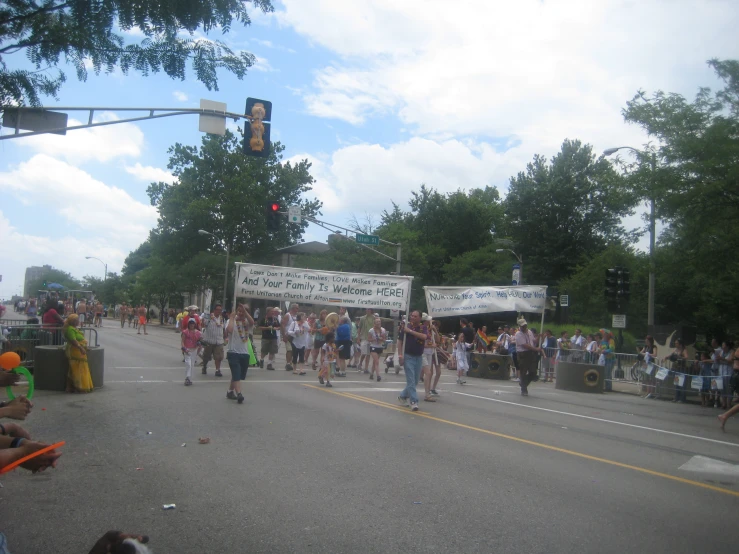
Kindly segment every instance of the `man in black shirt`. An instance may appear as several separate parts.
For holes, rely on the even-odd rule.
[[[264,359],[268,354],[269,358],[267,370],[274,370],[273,363],[275,356],[278,352],[279,346],[278,332],[281,326],[279,319],[275,314],[274,308],[267,308],[265,317],[260,328],[262,333],[261,344],[261,358],[259,364],[260,367],[264,367]]]

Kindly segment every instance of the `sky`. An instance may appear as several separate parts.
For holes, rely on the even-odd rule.
[[[642,146],[650,140],[638,128],[624,123],[621,111],[638,90],[676,92],[692,99],[700,86],[720,87],[706,60],[739,58],[739,5],[733,0],[516,0],[460,0],[453,3],[431,0],[276,0],[274,14],[254,13],[251,27],[233,26],[226,36],[217,31],[206,36],[257,55],[257,63],[242,81],[221,71],[218,91],[209,91],[189,72],[184,82],[162,75],[104,74],[79,82],[72,68],[62,65],[68,78],[57,99],[44,98],[45,107],[86,107],[199,108],[200,98],[226,103],[228,111],[242,113],[247,96],[273,101],[272,139],[284,143],[286,159],[309,159],[316,182],[311,195],[323,201],[323,220],[345,226],[352,216],[376,218],[395,202],[406,208],[412,191],[424,183],[443,192],[495,185],[504,197],[510,177],[524,170],[535,154],[554,156],[567,137],[592,144],[596,152],[618,145]],[[175,143],[200,145],[197,116],[181,116],[164,119],[0,141],[0,299],[20,293],[26,266],[49,264],[77,276],[103,276],[103,264],[84,256],[95,256],[119,273],[127,254],[145,240],[158,219],[145,190],[152,181],[170,181],[167,149]],[[126,113],[97,109],[95,121],[125,118]],[[11,69],[28,66],[22,53],[3,58]],[[325,230],[311,225],[304,240],[325,240]],[[70,121],[86,121],[87,112],[70,112]],[[624,223],[631,227],[642,225],[639,212]]]

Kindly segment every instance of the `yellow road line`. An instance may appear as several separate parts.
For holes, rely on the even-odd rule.
[[[424,412],[412,412],[407,408],[377,400],[350,393],[327,389],[319,386],[307,384],[304,386],[332,394],[356,400],[377,406],[390,409],[404,413],[461,428],[553,451],[634,471],[722,493],[737,497],[739,497],[739,492],[688,479],[620,462],[546,444],[457,422],[433,416]]]

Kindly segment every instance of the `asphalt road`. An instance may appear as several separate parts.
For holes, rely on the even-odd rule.
[[[653,552],[726,552],[735,545],[732,533],[739,496],[739,419],[720,432],[714,408],[647,400],[625,394],[589,395],[558,391],[550,384],[532,384],[529,398],[519,397],[515,384],[470,379],[467,386],[457,386],[453,371],[443,375],[440,400],[413,414],[395,402],[404,374],[376,383],[355,372],[329,390],[318,386],[315,371],[301,378],[283,370],[249,369],[243,406],[225,398],[228,380],[196,374],[194,386],[186,388],[177,335],[169,329],[151,328],[148,337],[107,320],[99,335],[106,355],[105,387],[88,396],[38,391],[26,428],[40,441],[66,440],[58,468],[35,476],[19,469],[0,478],[0,529],[7,535],[12,553],[84,553],[109,528],[149,534],[156,553],[265,552]],[[696,455],[717,460],[714,470]],[[198,437],[210,437],[211,444],[198,445]],[[172,503],[178,507],[165,512],[161,505]],[[700,471],[680,469],[687,462]]]

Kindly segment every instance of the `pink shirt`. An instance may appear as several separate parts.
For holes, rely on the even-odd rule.
[[[197,348],[197,342],[201,339],[202,333],[196,329],[191,331],[189,329],[182,332],[183,342],[185,348],[189,349],[193,349]]]
[[[532,331],[528,330],[525,333],[519,330],[515,336],[516,345],[518,353],[519,352],[530,350],[522,348],[522,345],[528,345],[532,347],[537,347]]]

